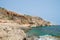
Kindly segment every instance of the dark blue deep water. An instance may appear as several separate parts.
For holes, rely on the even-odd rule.
[[[32,27],[32,29],[27,32],[27,35],[30,36],[34,36],[32,35],[38,36],[49,35],[56,36],[60,36],[60,26],[56,25],[58,26],[45,26],[41,27],[43,26],[36,27]]]

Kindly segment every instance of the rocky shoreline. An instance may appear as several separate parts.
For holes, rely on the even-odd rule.
[[[32,36],[28,37],[25,31],[30,30],[29,28],[24,28],[22,24],[22,26],[18,24],[14,23],[0,23],[0,40],[34,40],[38,38],[36,36]],[[12,25],[13,24],[15,25]]]
[[[28,15],[21,15],[15,12],[9,11],[4,8],[0,7],[0,40],[34,40],[34,37],[37,38],[35,36],[33,37],[29,38],[28,36],[27,38],[26,32],[32,28],[30,27],[43,26],[47,26],[51,25],[51,23],[42,19],[42,18]]]
[[[10,25],[11,26],[7,25],[9,23],[6,24],[2,23],[4,24],[0,24],[0,40],[23,40],[26,36],[25,32],[20,28],[21,27],[16,24],[18,26]]]

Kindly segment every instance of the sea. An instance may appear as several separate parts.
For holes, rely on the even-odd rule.
[[[60,40],[60,25],[54,25],[50,26],[42,26],[32,27],[26,34],[29,36],[35,36],[40,37],[36,40]]]

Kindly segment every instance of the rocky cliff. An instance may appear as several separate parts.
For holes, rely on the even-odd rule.
[[[22,24],[32,26],[46,26],[51,25],[51,23],[42,19],[43,18],[33,16],[27,15],[22,15],[15,12],[9,11],[5,9],[0,7],[0,20],[1,18],[0,23],[3,22],[8,22],[3,20],[9,20],[9,22],[14,22],[19,24],[22,25]],[[2,20],[4,21],[1,21]]]
[[[0,40],[27,40],[25,39],[26,35],[25,32],[30,28],[34,26],[36,27],[37,26],[48,26],[52,23],[46,21],[39,17],[36,17],[28,15],[22,15],[15,12],[10,11],[5,9],[6,8],[1,8],[0,6]],[[28,38],[28,40],[29,40],[29,39]]]

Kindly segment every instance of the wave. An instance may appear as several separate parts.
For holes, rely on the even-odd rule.
[[[60,40],[60,38],[52,36],[53,35],[46,35],[42,36],[39,36],[39,39],[37,40]]]

